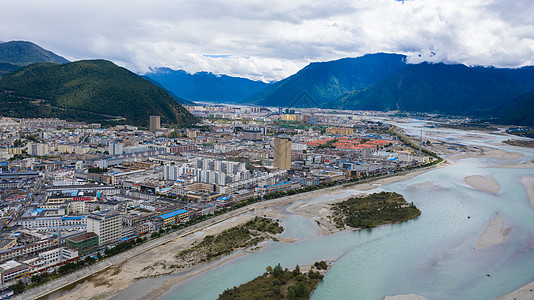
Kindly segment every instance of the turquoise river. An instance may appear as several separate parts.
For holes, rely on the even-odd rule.
[[[275,266],[278,262],[284,267],[292,268],[297,264],[306,265],[321,260],[335,261],[323,280],[312,295],[312,299],[381,299],[385,296],[412,293],[431,299],[492,299],[506,294],[534,280],[534,209],[530,204],[524,187],[520,181],[523,176],[534,176],[533,168],[510,168],[496,167],[502,160],[490,157],[475,158],[459,159],[445,167],[435,169],[410,179],[382,186],[367,192],[392,191],[402,194],[408,202],[414,202],[422,211],[422,215],[417,219],[404,223],[379,227],[371,230],[347,231],[329,235],[321,235],[313,219],[299,216],[286,211],[287,217],[283,219],[284,237],[299,239],[293,243],[269,243],[260,250],[240,256],[178,284],[163,295],[159,299],[214,299],[226,289],[244,283],[263,273],[267,265]],[[498,143],[510,137],[484,133],[432,128],[424,127],[425,132],[433,135],[434,139],[477,147],[481,146],[512,152],[519,152],[524,155],[511,162],[521,162],[534,159],[534,150],[511,147]],[[488,224],[497,214],[502,218],[505,227],[511,227],[511,231],[505,238],[503,243],[482,249],[474,249],[478,239]],[[501,188],[496,195],[474,189],[465,183],[465,177],[470,175],[491,175],[497,180]],[[165,278],[137,280],[133,285],[112,299],[131,299],[144,293]],[[304,202],[315,202],[344,197],[361,192],[347,188],[342,191],[309,199]],[[408,123],[397,124],[409,133],[418,135],[425,122],[416,120]],[[434,185],[413,186],[431,181]]]

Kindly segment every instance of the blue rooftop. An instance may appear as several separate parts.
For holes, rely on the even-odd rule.
[[[279,181],[278,183],[271,185],[265,185],[265,187],[279,186],[280,185],[288,184],[291,182],[287,182]]]
[[[187,213],[187,210],[183,209],[182,209],[175,211],[164,214],[159,216],[160,218],[165,219],[177,216],[178,215],[185,213]]]
[[[82,216],[71,216],[67,217],[62,217],[62,220],[78,220],[82,219]]]

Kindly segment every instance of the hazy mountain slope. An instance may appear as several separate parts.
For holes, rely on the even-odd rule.
[[[194,105],[194,103],[190,101],[188,101],[177,96],[174,93],[167,89],[157,81],[149,77],[143,75],[142,78],[159,87],[163,89],[173,98],[179,103],[183,105]]]
[[[497,117],[498,122],[505,124],[521,125],[530,126],[534,126],[534,90],[533,90],[517,98],[510,103],[493,111],[492,115],[498,116]]]
[[[151,72],[144,75],[160,83],[164,87],[178,96],[184,99],[193,101],[230,102],[241,102],[268,85],[260,81],[253,81],[245,78],[233,77],[225,75],[215,75],[211,73],[202,72],[191,74],[181,70],[176,71],[166,68],[158,68]]]

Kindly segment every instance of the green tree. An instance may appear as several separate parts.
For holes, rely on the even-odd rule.
[[[21,281],[23,280],[19,280],[15,285],[11,286],[11,288],[15,294],[17,294],[22,293],[25,289],[25,284]]]
[[[278,278],[282,276],[283,274],[283,270],[280,264],[281,263],[278,263],[273,270],[273,276],[277,277]]]

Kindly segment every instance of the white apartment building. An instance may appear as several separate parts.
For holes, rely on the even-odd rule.
[[[78,251],[64,247],[57,248],[46,251],[39,254],[38,257],[24,262],[24,263],[32,265],[36,269],[41,269],[61,263],[70,260],[74,259],[78,257]]]
[[[237,162],[200,158],[195,158],[188,163],[175,165],[166,165],[164,168],[164,179],[177,181],[180,180],[180,176],[186,175],[194,176],[196,182],[202,182],[224,186],[230,183],[249,179],[251,176],[250,172],[246,168],[246,164]]]
[[[87,220],[86,216],[54,216],[50,217],[38,217],[34,218],[24,219],[17,221],[17,225],[21,225],[25,229],[35,230],[48,232],[53,231],[70,231],[85,230],[87,224]]]
[[[121,238],[122,225],[121,219],[122,221],[121,215],[116,211],[104,211],[97,213],[91,213],[87,218],[87,232],[92,232],[96,233],[99,237],[99,246],[102,246],[114,243],[119,242]]]

